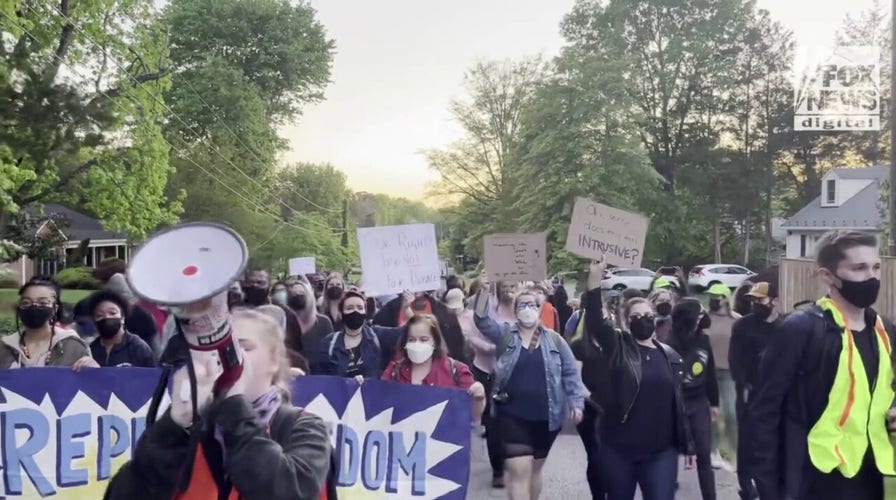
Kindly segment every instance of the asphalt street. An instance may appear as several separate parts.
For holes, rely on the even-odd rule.
[[[544,473],[544,488],[541,500],[577,500],[591,498],[585,478],[585,452],[580,439],[574,428],[570,428],[563,431],[558,437],[547,460]],[[472,452],[471,475],[467,498],[471,500],[503,500],[507,499],[505,490],[492,490],[491,485],[491,472],[487,456],[485,441],[475,432],[472,441]],[[675,499],[688,500],[702,500],[695,470],[686,471],[682,468],[679,474],[680,485]],[[722,470],[716,470],[717,500],[738,500],[735,474]],[[639,493],[635,498],[640,499]]]

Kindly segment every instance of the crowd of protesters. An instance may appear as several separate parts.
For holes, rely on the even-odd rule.
[[[567,424],[576,426],[587,453],[581,474],[594,499],[631,500],[639,488],[644,500],[668,500],[676,497],[680,461],[696,471],[703,500],[716,499],[715,469],[736,470],[741,499],[883,499],[883,475],[893,474],[893,449],[888,437],[894,373],[888,357],[896,329],[872,309],[880,286],[880,260],[874,236],[841,230],[824,236],[817,251],[819,274],[830,292],[816,302],[804,301],[783,315],[775,274],[758,275],[734,290],[722,285],[711,286],[699,298],[690,293],[682,272],[675,281],[658,275],[648,291],[606,292],[600,285],[606,262],[592,261],[582,296],[570,299],[560,278],[536,283],[490,282],[484,273],[468,284],[461,277],[447,277],[444,289],[371,298],[339,273],[286,277],[273,283],[266,270],[251,268],[228,292],[228,302],[240,329],[240,346],[266,353],[261,361],[274,368],[251,387],[240,389],[252,403],[230,411],[258,411],[260,397],[278,409],[286,382],[307,373],[352,378],[360,384],[372,379],[464,390],[471,396],[474,417],[486,441],[494,489],[506,489],[510,500],[534,500],[542,497],[542,470],[560,430]],[[176,336],[175,318],[164,308],[135,298],[122,274],[116,274],[98,291],[77,304],[73,320],[63,322],[61,290],[50,277],[35,277],[19,289],[18,329],[0,342],[0,369],[52,366],[80,369],[122,366],[155,367]],[[187,427],[192,417],[186,409],[175,408],[141,443],[142,449],[171,446],[159,432],[174,426]],[[139,476],[163,474],[137,461],[112,483],[122,497],[137,488]],[[269,490],[258,482],[263,476],[245,478],[234,487],[245,497]],[[327,468],[320,448],[306,456],[319,471]],[[306,495],[319,473],[299,485]],[[153,491],[173,490],[173,479]]]

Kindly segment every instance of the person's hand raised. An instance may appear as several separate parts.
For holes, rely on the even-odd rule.
[[[170,414],[172,419],[183,428],[188,428],[192,425],[194,413],[192,402],[188,367],[184,366],[176,371],[173,376],[172,393]],[[197,386],[197,403],[199,412],[211,402],[213,395],[214,383],[218,376],[217,360],[212,356],[203,355],[193,357]]]

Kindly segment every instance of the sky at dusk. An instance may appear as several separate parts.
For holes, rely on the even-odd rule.
[[[338,0],[311,0],[311,4],[336,45],[330,85],[325,89],[325,101],[307,107],[299,122],[280,131],[291,142],[291,150],[282,156],[284,162],[330,163],[346,173],[351,189],[421,199],[427,184],[437,178],[429,169],[421,151],[446,145],[460,137],[461,130],[452,120],[447,108],[451,99],[463,96],[463,73],[478,61],[522,58],[540,54],[547,58],[557,55],[563,44],[558,28],[564,15],[571,10],[574,0],[384,0],[376,1]],[[770,10],[772,17],[794,32],[799,53],[831,46],[835,33],[848,13],[856,15],[871,7],[874,0],[758,0],[759,7]]]

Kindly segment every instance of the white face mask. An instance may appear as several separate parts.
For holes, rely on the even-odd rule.
[[[276,304],[285,305],[287,300],[288,295],[286,291],[277,291],[272,296],[272,301]]]
[[[408,342],[405,347],[409,360],[415,364],[421,364],[429,360],[433,356],[434,350],[434,343]]]
[[[539,313],[536,309],[527,308],[517,312],[517,318],[520,324],[525,327],[530,328],[534,326],[538,323]]]

